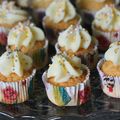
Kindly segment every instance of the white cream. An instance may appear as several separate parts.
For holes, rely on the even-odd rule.
[[[0,22],[1,26],[3,24],[9,24],[7,25],[11,24],[9,25],[14,24],[15,24],[20,21],[25,21],[27,18],[27,12],[26,12],[23,10],[22,10],[14,5],[14,2],[10,2],[4,1],[0,6]]]
[[[106,59],[104,60],[111,61],[116,65],[120,65],[120,42],[115,42],[111,44],[109,48],[106,52],[104,58]]]
[[[56,82],[61,83],[59,82],[64,82],[68,81],[71,77],[79,77],[82,73],[81,66],[81,62],[80,58],[75,57],[70,59],[69,58],[62,55],[55,55],[52,60],[52,64],[50,66],[48,70],[47,77],[49,78],[54,77]]]
[[[76,12],[74,7],[70,2],[69,0],[54,0],[49,6],[46,10],[46,16],[47,16],[56,23],[58,23],[62,21],[66,22],[72,19],[76,16]]]
[[[106,5],[105,7],[100,10],[96,13],[95,18],[93,22],[93,26],[94,25],[97,27],[99,27],[104,30],[110,30],[108,31],[115,30],[120,30],[120,11],[118,10],[113,6],[108,6]]]
[[[5,54],[4,52],[2,56],[1,54],[0,61],[0,73],[7,77],[8,76],[12,73],[15,73],[19,76],[23,76],[25,70],[29,70],[32,66],[32,60],[29,56],[25,55],[21,52],[15,51],[6,51]]]
[[[42,30],[34,25],[32,24],[27,23],[25,24],[20,23],[12,29],[9,33],[8,38],[8,46],[14,45],[18,48],[21,48],[19,47],[24,46],[28,48],[32,48],[36,40],[37,41],[41,41],[45,40],[45,36]]]
[[[75,26],[71,25],[68,29],[60,33],[60,34],[58,38],[58,43],[60,47],[64,47],[66,51],[67,50],[73,50],[71,51],[76,52],[81,48],[87,49],[91,43],[91,37],[87,31],[83,28],[80,26]]]

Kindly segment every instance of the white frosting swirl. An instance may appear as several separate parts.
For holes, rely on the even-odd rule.
[[[115,30],[119,30],[120,28],[120,11],[115,8],[114,6],[110,6],[106,5],[105,7],[100,10],[96,13],[95,18],[93,22],[93,26],[94,25],[97,27],[99,27],[104,30],[110,30],[108,31]]]
[[[81,66],[81,62],[80,58],[74,57],[71,59],[68,58],[62,55],[55,55],[52,60],[52,64],[50,66],[48,70],[47,77],[49,78],[54,77],[55,81],[61,83],[59,82],[64,82],[68,81],[71,77],[79,77],[82,73]]]
[[[109,61],[107,60],[111,61],[116,65],[120,65],[120,42],[115,42],[111,44],[109,48],[106,52],[104,58],[105,56],[105,60]]]
[[[60,23],[58,22],[62,21],[66,22],[72,19],[76,16],[76,12],[74,7],[70,2],[69,0],[54,0],[49,6],[46,11],[46,16],[47,16],[56,23]]]
[[[27,19],[27,12],[26,12],[23,10],[22,10],[14,5],[14,2],[10,2],[4,1],[0,6],[0,24],[11,24],[9,25],[14,24],[15,24],[20,21],[23,21]]]
[[[28,48],[32,48],[35,42],[37,41],[41,41],[45,40],[45,36],[43,32],[40,28],[37,27],[33,24],[26,23],[26,24],[19,23],[19,24],[12,29],[9,33],[8,38],[8,46],[14,45],[18,48],[21,48],[19,47],[24,46]]]
[[[0,58],[0,73],[7,77],[8,76],[12,73],[15,73],[19,76],[23,76],[24,71],[29,70],[32,66],[32,60],[29,56],[25,55],[21,52],[15,51],[6,51]]]
[[[76,52],[81,48],[87,49],[89,46],[91,42],[91,37],[87,31],[83,28],[80,26],[76,26],[76,27],[72,25],[68,28],[68,29],[60,33],[59,37],[58,38],[58,43],[60,47],[63,47],[67,50],[73,50],[71,51]]]

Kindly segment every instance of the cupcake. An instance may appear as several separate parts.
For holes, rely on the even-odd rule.
[[[58,106],[75,106],[80,105],[85,103],[89,100],[90,96],[90,82],[89,77],[90,73],[89,69],[85,65],[81,64],[80,59],[76,57],[74,57],[71,59],[63,55],[59,54],[57,55],[55,55],[52,59],[52,64],[50,65],[49,66],[48,70],[45,72],[44,73],[42,77],[45,86],[46,92],[48,97],[51,102]]]
[[[14,51],[7,51],[1,55],[0,60],[0,102],[3,103],[10,104],[14,104],[21,103],[27,100],[32,92],[32,84],[35,73],[35,71],[32,67],[32,59],[28,56],[23,54],[22,52],[16,50]]]
[[[47,56],[48,56],[47,52],[48,42],[45,38],[45,36],[42,30],[34,25],[34,24],[27,22],[25,23],[19,23],[18,25],[11,29],[10,33],[9,31],[8,40],[8,48],[13,50],[17,48],[18,49],[22,51],[23,53],[27,54],[33,58],[33,63],[36,69],[37,67],[38,69],[44,67],[47,63]]]
[[[30,6],[32,9],[33,13],[33,17],[37,25],[41,27],[42,26],[42,22],[43,18],[45,15],[45,11],[49,5],[53,0],[32,0],[30,1],[29,2]],[[20,0],[20,1],[21,1],[22,0]]]
[[[43,26],[46,32],[46,34],[49,41],[50,39],[50,44],[54,45],[56,43],[59,32],[64,30],[70,26],[71,24],[75,25],[76,24],[81,20],[79,15],[76,12],[74,7],[70,2],[69,0],[54,0],[48,7],[46,10],[46,15],[43,20]],[[58,3],[59,1],[59,5]]]
[[[120,91],[119,93],[120,85],[120,42],[115,42],[111,44],[109,48],[105,53],[104,58],[99,61],[97,67],[101,80],[102,88],[104,93],[109,96],[116,98],[120,98]]]
[[[115,4],[115,0],[76,0],[76,4],[78,12],[81,14],[83,20],[83,24],[86,26],[87,24],[88,27],[92,25],[91,24],[94,18],[96,12],[106,5],[109,4],[107,5],[114,4]]]
[[[55,48],[56,46],[56,52],[59,53],[64,53],[68,55],[69,57],[76,56],[81,58],[82,63],[87,64],[90,69],[94,69],[96,66],[98,58],[97,43],[96,39],[93,37],[91,37],[87,30],[86,30],[80,26],[79,25],[75,26],[71,25],[69,28],[62,32],[60,34],[58,38],[58,43],[57,41]]]
[[[22,22],[27,20],[28,17],[26,12],[20,9],[14,5],[14,2],[10,2],[4,1],[0,6],[0,44],[2,45],[6,45],[7,43],[7,37],[8,33],[12,27],[14,27],[18,22]]]
[[[96,37],[98,39],[99,43],[99,49],[102,51],[106,51],[108,48],[111,42],[119,41],[120,39],[120,11],[118,10],[113,6],[105,6],[105,7],[101,9],[101,10],[96,13],[95,18],[92,24],[92,28],[94,37]]]
[[[16,0],[17,5],[19,5],[21,7],[26,8],[30,7],[29,4],[29,2],[32,0]]]

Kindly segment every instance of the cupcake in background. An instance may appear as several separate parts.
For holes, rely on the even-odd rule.
[[[97,40],[98,38],[99,44],[99,50],[104,51],[106,51],[110,44],[111,43],[117,41],[119,41],[120,39],[120,11],[118,10],[113,6],[105,6],[105,7],[101,9],[101,10],[96,13],[94,21],[93,20],[92,27],[93,35]]]
[[[90,80],[89,78],[90,72],[87,66],[81,64],[80,58],[75,57],[71,58],[69,58],[61,54],[56,54],[52,59],[52,64],[50,64],[48,70],[43,74],[42,78],[45,86],[46,92],[48,97],[51,102],[58,106],[75,106],[83,104],[87,102],[90,98]]]
[[[112,43],[107,51],[105,52],[104,59],[101,59],[98,64],[97,67],[101,80],[101,83],[103,91],[106,95],[117,98],[120,98],[120,42],[115,42],[113,43]]]
[[[78,12],[80,13],[83,20],[82,22],[83,22],[84,27],[86,27],[91,28],[91,24],[94,18],[96,12],[106,5],[115,4],[115,0],[76,0],[76,4]]]
[[[45,17],[45,12],[47,8],[49,5],[53,0],[30,0],[29,2],[31,9],[32,7],[32,13],[33,11],[32,15],[33,13],[33,19],[34,19],[36,24],[41,27],[42,27],[42,22],[44,15]]]
[[[0,44],[2,45],[6,45],[7,43],[7,36],[11,28],[15,26],[18,22],[22,22],[27,20],[28,18],[28,17],[27,13],[23,10],[22,10],[19,8],[15,6],[14,2],[10,2],[4,1],[0,6]]]
[[[29,2],[32,0],[16,0],[17,5],[18,5],[23,8],[27,8],[30,7],[29,4]]]
[[[7,44],[9,49],[13,50],[17,49],[16,48],[20,50],[24,53],[27,54],[33,58],[33,63],[34,67],[39,69],[40,68],[44,67],[47,63],[48,56],[47,51],[48,46],[48,42],[45,37],[44,33],[41,29],[37,27],[32,23],[30,23],[29,21],[24,23],[19,23],[18,25],[11,29],[10,33],[9,31],[8,40],[8,44]]]
[[[10,51],[10,50],[2,54],[0,58],[0,102],[3,103],[10,104],[14,104],[21,103],[29,99],[29,97],[32,92],[33,80],[36,71],[37,70],[33,69],[32,63],[32,59],[29,56],[25,55],[21,52],[17,50],[13,51]]]
[[[98,58],[97,44],[97,40],[93,37],[91,37],[87,30],[86,30],[80,26],[79,25],[75,26],[71,25],[69,28],[62,32],[60,34],[58,38],[58,42],[55,47],[56,47],[56,52],[59,53],[64,53],[68,55],[70,57],[76,56],[80,58],[81,58],[82,63],[87,64],[90,69],[94,69],[96,66]]]
[[[59,32],[60,32],[66,29],[71,25],[73,24],[74,25],[81,21],[81,20],[80,16],[76,13],[76,11],[74,7],[70,1],[68,0],[54,0],[49,6],[46,10],[46,15],[43,20],[43,26],[45,30],[47,37],[50,42],[50,44],[54,45],[57,41],[57,36],[58,38]],[[59,1],[59,5],[58,3]]]

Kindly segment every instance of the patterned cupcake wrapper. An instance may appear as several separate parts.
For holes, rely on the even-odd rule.
[[[78,56],[76,57],[80,57],[83,64],[87,65],[90,69],[95,69],[98,61],[98,56],[97,43],[96,44],[96,45],[93,50],[88,53],[84,54],[80,56]],[[60,51],[58,43],[55,45],[56,53],[61,53],[61,51]],[[67,54],[65,51],[63,54]]]
[[[33,90],[33,79],[35,75],[36,71],[35,68],[32,73],[29,77],[24,80],[19,81],[15,82],[6,82],[0,81],[0,101],[1,103],[10,104],[14,104],[21,103],[27,100],[32,92]]]
[[[2,27],[0,27],[0,44],[5,45],[7,44],[7,37],[10,29]]]
[[[35,68],[40,69],[44,67],[48,62],[48,41],[47,39],[44,47],[39,49],[34,53],[32,54],[33,62],[35,66]]]
[[[102,72],[101,67],[105,60],[103,59],[102,59],[98,62],[97,67],[98,71],[100,76],[102,89],[105,94],[111,97],[118,98],[120,98],[120,77],[115,76],[117,77],[109,76],[106,75]]]
[[[98,39],[99,43],[98,48],[103,51],[107,50],[107,49],[112,42],[119,41],[120,39],[120,31],[112,32],[108,32],[102,31],[97,29],[92,25],[93,36],[97,39]]]
[[[90,73],[89,69],[85,66],[88,73],[86,77],[86,78],[83,83],[77,84],[76,86],[66,87],[55,86],[47,82],[47,72],[44,72],[43,76],[42,77],[43,82],[45,86],[46,92],[49,99],[52,103],[58,106],[75,106],[83,104],[87,102],[90,98],[91,89],[90,86],[90,82],[89,77]]]

